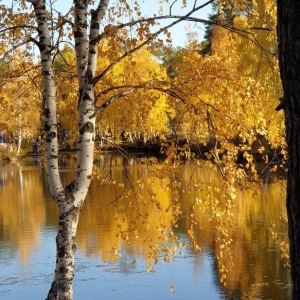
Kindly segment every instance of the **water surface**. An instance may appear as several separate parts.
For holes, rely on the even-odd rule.
[[[211,219],[209,204],[206,200],[206,190],[202,182],[213,185],[219,180],[218,176],[205,167],[196,167],[190,164],[183,165],[178,177],[182,183],[176,193],[166,187],[175,178],[165,178],[139,163],[134,159],[125,162],[126,170],[121,156],[101,156],[96,164],[102,169],[100,181],[106,176],[109,180],[106,185],[101,185],[97,180],[93,182],[81,214],[77,238],[76,266],[74,288],[74,299],[155,299],[159,300],[172,299],[176,300],[191,299],[291,299],[291,282],[288,269],[281,258],[280,242],[286,241],[285,201],[284,182],[280,181],[270,184],[262,184],[249,191],[241,189],[235,203],[234,214],[228,232],[232,241],[228,247],[233,258],[229,259],[225,251],[221,253],[220,231]],[[54,271],[55,255],[55,240],[57,221],[57,207],[48,192],[45,174],[39,161],[20,166],[0,166],[0,299],[44,299],[50,286]],[[75,162],[72,158],[62,157],[61,162],[63,179],[66,184],[71,180]],[[191,209],[198,220],[193,240],[188,233],[192,226]],[[177,255],[173,262],[171,251],[166,258],[161,250],[172,246]],[[174,226],[175,202],[183,213]],[[168,234],[172,231],[177,237],[176,241],[166,240],[161,231]],[[224,268],[226,272],[226,285],[219,283]],[[153,254],[158,249],[157,263],[153,263]],[[154,273],[147,274],[150,265],[154,267]],[[194,242],[200,247],[199,251],[190,245]],[[127,192],[128,186],[135,192]]]

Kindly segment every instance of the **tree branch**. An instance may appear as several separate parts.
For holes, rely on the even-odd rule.
[[[101,113],[111,104],[116,100],[125,96],[133,92],[138,89],[153,90],[166,94],[176,99],[180,100],[183,104],[187,105],[188,104],[186,100],[187,96],[182,93],[184,97],[180,96],[176,91],[173,91],[169,88],[150,86],[151,80],[148,84],[144,85],[132,85],[114,86],[107,89],[101,92],[97,95],[96,96],[97,99],[101,97],[102,95],[107,94],[112,91],[117,90],[124,89],[128,89],[128,90],[120,92],[120,93],[114,95],[104,102],[101,106],[97,107],[97,112]],[[200,99],[199,100],[200,102],[207,107],[212,107],[215,111],[219,112],[219,110],[217,109],[212,105]],[[195,113],[198,114],[198,109],[193,103],[190,107],[194,108]]]
[[[37,30],[37,27],[28,25],[21,25],[23,26],[17,25],[19,26],[13,26],[4,28],[0,30],[0,34],[5,32],[8,31],[13,31],[17,29],[26,29]]]
[[[185,20],[192,14],[202,8],[213,2],[215,0],[210,0],[204,4],[195,8],[185,15],[176,18],[177,20],[168,25],[164,27],[163,27],[156,32],[152,34],[152,36],[147,39],[139,45],[136,47],[130,50],[125,52],[122,56],[117,59],[112,63],[104,70],[97,76],[94,78],[93,83],[95,84],[104,76],[118,63],[133,53],[140,49],[146,45],[156,37],[163,32],[184,20]],[[117,26],[115,27],[121,29],[122,28],[126,26],[130,26],[143,22],[148,19],[144,19],[140,20],[131,22]],[[148,20],[160,19],[160,17],[155,17],[153,18],[149,18]]]
[[[174,1],[170,6],[169,11],[169,15],[172,15],[172,9],[173,5],[179,0],[174,0]]]

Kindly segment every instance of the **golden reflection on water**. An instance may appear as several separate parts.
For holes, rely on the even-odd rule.
[[[30,169],[23,170],[18,168],[0,168],[1,179],[0,194],[1,203],[0,208],[0,216],[1,224],[0,228],[1,240],[5,242],[12,243],[14,249],[18,249],[25,269],[27,260],[32,256],[35,250],[37,250],[40,244],[40,228],[45,222],[45,212],[42,177],[42,170]]]
[[[239,298],[262,299],[289,299],[291,283],[287,275],[289,271],[284,267],[284,263],[281,259],[280,244],[281,240],[287,242],[287,225],[285,205],[286,190],[285,181],[277,180],[271,184],[253,184],[246,189],[238,188],[238,196],[235,200],[231,209],[232,217],[228,223],[216,223],[214,219],[210,221],[211,213],[211,203],[206,197],[205,189],[194,189],[190,187],[191,168],[186,168],[187,176],[184,184],[185,188],[181,196],[182,201],[185,205],[184,212],[191,208],[186,203],[196,202],[194,212],[198,220],[195,237],[198,245],[202,248],[208,247],[219,261],[218,276],[222,273],[220,266],[226,270],[226,277],[224,289],[230,294],[234,291],[239,291]],[[206,179],[214,186],[221,190],[222,180],[212,172]],[[219,234],[223,227],[227,229],[229,244],[227,249],[221,239],[225,237]],[[271,284],[281,286],[282,295],[278,294],[278,289],[272,289]],[[191,226],[188,217],[185,226],[185,230]],[[199,179],[204,177],[195,175],[196,170],[192,175]],[[226,256],[227,250],[233,258]],[[222,202],[222,196],[219,201]]]
[[[289,271],[285,269],[281,256],[279,243],[283,240],[287,241],[287,229],[285,211],[285,181],[279,180],[271,184],[253,184],[247,189],[239,189],[237,197],[231,210],[233,214],[230,223],[218,224],[210,216],[211,212],[207,190],[208,186],[214,186],[221,190],[222,184],[221,178],[211,169],[206,166],[197,167],[186,164],[179,173],[181,184],[179,191],[180,207],[183,213],[179,220],[179,228],[175,229],[173,225],[174,218],[172,209],[169,209],[174,201],[171,191],[167,189],[169,181],[163,182],[153,173],[149,174],[144,166],[133,166],[127,170],[126,177],[130,180],[135,193],[122,193],[116,182],[124,181],[125,176],[119,173],[115,177],[116,183],[105,186],[101,186],[94,182],[82,213],[78,233],[78,241],[79,249],[89,255],[94,257],[98,256],[107,261],[117,262],[119,253],[115,250],[121,248],[125,241],[128,249],[138,257],[144,257],[146,261],[153,258],[152,247],[164,248],[170,241],[168,233],[173,232],[182,233],[186,236],[191,227],[191,213],[195,214],[199,221],[194,231],[197,245],[202,249],[209,249],[219,262],[216,272],[219,277],[222,272],[221,267],[226,269],[226,279],[224,288],[229,294],[238,291],[241,297],[269,297],[275,299],[274,290],[270,287],[270,282],[282,285],[282,294],[289,295],[290,282],[287,276]],[[222,236],[219,231],[223,229],[222,226],[228,227],[228,239],[232,240],[227,249],[223,249]],[[150,185],[156,196],[156,200],[162,205],[162,209],[158,209],[155,201],[151,201],[151,193],[149,194]],[[142,190],[135,180],[139,178],[140,182],[147,178],[149,185],[144,185]],[[195,259],[196,268],[201,267],[201,259]],[[144,218],[145,214],[149,215],[146,222]],[[142,201],[147,202],[146,206],[141,205]],[[196,249],[192,249],[196,258]],[[167,238],[163,235],[162,231],[167,234]],[[278,262],[274,268],[274,261]]]
[[[219,278],[222,274],[221,268],[226,269],[226,286],[222,286],[229,298],[238,293],[238,299],[283,299],[288,298],[290,282],[289,271],[284,268],[281,258],[279,243],[287,238],[287,229],[285,211],[285,182],[279,180],[272,184],[253,185],[250,189],[239,189],[237,197],[231,209],[233,215],[229,222],[219,224],[211,215],[211,205],[208,191],[213,185],[220,194],[222,183],[221,178],[211,169],[204,165],[185,164],[171,179],[159,167],[156,171],[133,160],[123,168],[122,157],[114,157],[109,161],[103,157],[97,162],[102,169],[102,178],[107,178],[107,184],[94,180],[81,213],[77,236],[77,249],[92,258],[98,258],[111,263],[116,263],[120,257],[120,249],[124,248],[136,258],[143,258],[151,272],[150,262],[155,262],[159,253],[165,260],[172,259],[174,253],[189,243],[189,231],[194,224],[194,241],[202,250],[210,252],[217,262],[214,271]],[[20,253],[25,268],[28,259],[40,244],[40,231],[43,226],[57,226],[57,207],[46,192],[45,182],[41,169],[37,168],[19,170],[15,168],[1,168],[0,173],[0,200],[0,241],[4,242],[2,247],[6,247],[7,243],[12,243]],[[200,268],[202,261],[195,248],[187,249],[194,257],[195,269]],[[226,249],[222,248],[224,236],[219,232],[225,228],[228,234],[227,239],[231,241]],[[70,181],[74,170],[62,173],[65,183]],[[177,194],[169,186],[179,180]],[[183,236],[183,245],[177,240],[176,235]],[[176,228],[174,221],[179,217]],[[281,288],[274,289],[275,284]],[[197,224],[193,223],[197,217]],[[182,215],[177,216],[180,210]]]
[[[94,257],[101,256],[103,261],[116,262],[120,256],[118,250],[125,242],[127,251],[134,253],[136,257],[143,257],[147,262],[150,258],[154,259],[158,250],[169,241],[165,234],[166,232],[170,232],[172,227],[173,213],[171,206],[170,191],[166,188],[167,184],[166,179],[162,180],[156,177],[149,176],[145,177],[146,171],[143,166],[139,165],[130,168],[126,171],[127,181],[124,183],[124,177],[119,175],[123,172],[121,169],[117,176],[112,175],[114,181],[102,186],[98,182],[94,181],[92,185],[87,199],[81,214],[78,230],[77,241],[79,249],[88,255]]]

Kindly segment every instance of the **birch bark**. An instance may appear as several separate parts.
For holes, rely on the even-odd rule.
[[[88,1],[75,0],[74,23],[74,33],[77,67],[77,75],[79,84],[78,101],[79,119],[78,126],[79,136],[77,162],[77,169],[73,181],[68,186],[64,187],[61,181],[58,164],[58,149],[56,107],[56,92],[53,68],[52,42],[46,13],[45,0],[31,0],[34,8],[36,21],[38,25],[39,40],[38,44],[41,56],[42,71],[46,142],[46,155],[49,189],[59,208],[59,222],[56,240],[57,249],[55,275],[46,300],[73,300],[73,294],[75,239],[80,211],[88,191],[92,175],[96,111],[95,106],[94,81],[97,63],[99,35],[99,25],[107,9],[109,0],[101,0],[97,9],[91,11],[91,23],[88,37],[88,24],[87,19]]]

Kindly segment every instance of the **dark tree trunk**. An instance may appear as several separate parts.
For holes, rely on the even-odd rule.
[[[291,273],[293,284],[293,295],[294,299],[300,299],[300,0],[278,0],[278,29],[279,51],[279,59],[281,76],[284,94],[280,107],[284,109],[286,129],[286,138],[288,149],[288,168],[287,191],[287,209],[289,232],[290,248]]]

